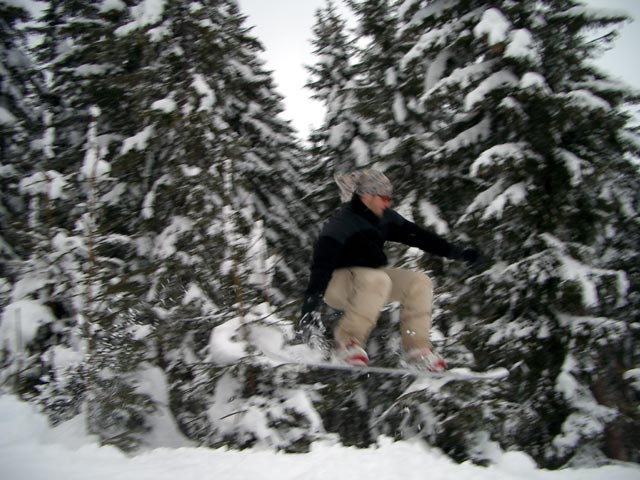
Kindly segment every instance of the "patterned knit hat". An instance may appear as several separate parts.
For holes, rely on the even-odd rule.
[[[370,169],[364,169],[347,173],[334,175],[334,179],[339,187],[342,202],[350,201],[354,193],[361,195],[369,194],[372,195],[391,195],[393,189],[390,181],[384,174],[376,170]]]

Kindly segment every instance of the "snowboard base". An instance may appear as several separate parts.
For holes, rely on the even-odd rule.
[[[417,378],[423,377],[432,378],[445,378],[453,380],[495,380],[506,378],[509,373],[507,369],[503,368],[499,368],[483,372],[479,372],[466,368],[457,367],[440,372],[421,371],[405,368],[382,367],[374,365],[364,366],[354,366],[342,364],[311,362],[293,362],[282,364],[289,366],[298,366],[302,368],[312,369],[333,370],[340,372],[344,372],[358,374],[371,374],[397,376],[411,376]]]

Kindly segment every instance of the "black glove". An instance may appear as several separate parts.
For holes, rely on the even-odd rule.
[[[302,309],[302,315],[295,329],[296,336],[306,344],[313,346],[321,342],[324,337],[325,331],[325,327],[322,321],[321,312],[321,307],[323,302],[321,294],[313,294],[307,296],[304,301]]]
[[[467,264],[471,265],[477,263],[480,258],[480,252],[477,250],[473,248],[466,248],[462,250],[461,255],[461,259],[464,260]]]
[[[465,261],[467,264],[472,265],[479,261],[480,257],[481,257],[480,253],[477,249],[469,247],[465,248],[453,247],[451,257],[452,259]]]
[[[323,302],[322,294],[310,294],[305,297],[301,312],[303,316],[309,313],[319,310],[321,305]]]

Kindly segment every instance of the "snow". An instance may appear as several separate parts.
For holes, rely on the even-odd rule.
[[[63,379],[66,375],[68,370],[80,365],[84,357],[82,352],[60,345],[56,345],[46,354],[53,368],[53,374],[59,379]]]
[[[401,5],[398,10],[398,18],[404,18],[407,14],[407,13],[411,7],[412,8],[414,4],[419,3],[419,0],[404,0],[404,1]]]
[[[17,121],[16,117],[3,107],[0,107],[0,125],[12,125],[16,123]]]
[[[504,191],[504,179],[499,179],[496,183],[491,186],[477,195],[473,202],[470,204],[465,213],[457,223],[460,224],[467,220],[469,216],[478,210],[487,208],[495,199],[499,195]]]
[[[216,100],[216,96],[214,92],[208,84],[206,80],[202,74],[195,74],[192,84],[196,91],[201,97],[200,101],[200,105],[197,111],[212,111],[214,105]]]
[[[92,76],[96,76],[105,75],[108,71],[110,67],[108,64],[84,64],[74,69],[73,72],[74,76],[83,77]]]
[[[420,212],[425,224],[434,228],[437,234],[442,235],[447,235],[449,232],[449,228],[447,222],[441,217],[439,208],[435,205],[426,201],[422,201],[419,205]]]
[[[186,217],[180,216],[174,216],[171,220],[170,224],[159,234],[155,242],[155,246],[152,254],[157,258],[168,258],[175,254],[177,251],[176,243],[178,242],[180,236],[186,232],[190,231],[193,227],[193,221]]]
[[[551,471],[537,469],[529,456],[519,452],[504,452],[495,444],[487,443],[486,448],[493,462],[488,468],[467,463],[457,464],[437,450],[428,447],[417,441],[397,442],[381,437],[376,446],[366,449],[358,449],[329,442],[316,443],[308,454],[286,454],[269,449],[230,450],[188,447],[176,448],[153,448],[134,456],[128,456],[111,446],[99,446],[96,439],[85,431],[84,424],[79,417],[56,427],[49,426],[44,416],[38,413],[35,406],[21,402],[13,396],[0,396],[0,473],[4,480],[113,480],[175,480],[177,475],[182,479],[224,478],[228,480],[252,479],[275,480],[303,479],[311,480],[333,478],[396,480],[415,480],[427,478],[431,480],[597,480],[608,478],[619,480],[639,480],[640,468],[634,465],[623,464],[587,469],[570,469]],[[288,401],[294,403],[299,400],[292,397]]]
[[[561,276],[564,280],[577,282],[581,286],[583,299],[583,305],[587,307],[596,307],[600,305],[600,300],[598,294],[598,287],[605,277],[607,277],[615,279],[618,296],[617,305],[622,306],[626,304],[626,299],[630,285],[629,281],[625,272],[621,271],[594,268],[580,262],[576,259],[566,253],[566,248],[562,241],[550,234],[547,233],[542,235],[543,240],[553,249],[556,256],[560,263],[559,271]]]
[[[429,2],[427,6],[419,9],[413,16],[409,22],[401,29],[397,32],[397,37],[399,37],[403,34],[405,30],[421,24],[427,18],[432,17],[436,18],[443,14],[446,10],[457,6],[459,0],[440,0],[433,2]],[[418,3],[417,0],[406,0],[399,10],[398,17],[401,18],[405,17],[411,7],[416,3]]]
[[[169,98],[158,100],[152,103],[151,108],[154,110],[158,110],[164,113],[170,113],[174,112],[177,108],[177,104],[173,99]]]
[[[121,0],[103,0],[103,1],[99,8],[99,13],[106,13],[115,10],[120,11],[126,9],[126,4]]]
[[[480,21],[475,27],[473,31],[476,38],[481,38],[486,35],[490,46],[493,45],[504,42],[511,27],[510,23],[502,13],[501,11],[495,8],[490,8],[484,12]]]
[[[164,5],[166,0],[142,0],[139,4],[130,8],[130,13],[133,21],[118,28],[114,33],[118,36],[126,36],[136,29],[157,23],[161,20],[164,12]]]
[[[582,5],[570,8],[560,13],[564,17],[584,17],[592,21],[601,21],[614,20],[620,18],[628,17],[629,13],[625,10],[612,8],[598,8]]]
[[[329,132],[328,145],[334,148],[340,145],[349,127],[348,121],[347,123],[346,121],[330,127]]]
[[[37,7],[33,4],[40,3],[35,0],[0,0],[0,4],[1,3],[10,7],[18,8],[23,9],[28,11],[32,11],[37,10]]]
[[[310,454],[288,455],[267,447],[288,444],[268,422],[283,417],[287,408],[308,416],[312,430],[323,430],[322,421],[311,406],[313,391],[293,390],[269,410],[232,394],[243,387],[242,382],[229,374],[218,383],[208,412],[222,433],[234,434],[240,428],[257,433],[261,448],[243,451],[196,448],[181,436],[168,410],[166,378],[160,369],[149,365],[141,374],[138,390],[151,396],[160,407],[153,417],[148,450],[130,458],[112,447],[102,447],[85,431],[86,419],[79,417],[52,429],[34,407],[9,396],[0,397],[0,477],[9,480],[16,478],[93,478],[174,478],[177,474],[186,478],[322,478],[340,476],[359,478],[430,478],[555,479],[640,478],[639,467],[620,465],[589,470],[567,470],[556,472],[537,470],[531,458],[521,452],[505,452],[487,438],[483,444],[493,464],[484,468],[467,463],[458,465],[438,451],[416,441],[396,442],[381,437],[376,447],[360,451],[330,442],[316,443]],[[47,307],[23,297],[47,284],[47,278],[24,278],[13,291],[13,302],[0,313],[0,343],[13,353],[20,350],[34,338],[40,325],[56,321]],[[558,448],[564,448],[602,429],[607,411],[602,409],[596,417],[584,414],[594,406],[574,376],[571,357],[557,380],[557,392],[582,409],[569,417],[555,443]],[[512,29],[500,11],[495,9],[487,11],[473,32],[493,43],[506,43],[505,56],[536,61],[536,47],[529,31]],[[208,360],[232,365],[251,352],[240,335],[242,323],[238,318],[219,326],[211,331]],[[484,217],[501,216],[507,205],[517,204],[525,199],[526,184],[511,185],[501,179],[478,197],[468,212],[482,209]],[[460,81],[463,89],[493,66],[488,61],[457,70],[443,80],[445,62],[450,54],[444,50],[428,64],[425,92]],[[546,87],[545,79],[532,71],[517,79],[508,72],[498,72],[489,77],[465,98],[468,110],[501,85],[517,83],[519,88]],[[583,282],[586,305],[597,305],[597,278],[617,273],[590,269],[564,254],[558,246],[565,279]],[[153,246],[156,256],[167,257],[177,253],[179,236],[192,233],[192,219],[175,216]],[[61,198],[66,178],[55,171],[23,179],[20,186],[23,193]],[[133,21],[118,31],[118,35],[160,22],[166,0],[143,0],[130,10]],[[515,144],[499,146],[482,154],[470,169],[475,176],[485,168],[517,161],[520,150]],[[191,86],[197,97],[192,108],[211,113],[215,107],[217,85],[196,73]],[[102,162],[98,146],[87,150],[83,171],[87,177],[100,178],[109,174],[109,164]],[[80,353],[59,345],[51,350],[56,374],[81,360]],[[490,122],[487,118],[445,146],[452,150],[488,135]],[[421,216],[442,235],[450,230],[435,206],[425,201],[419,205]],[[594,108],[609,108],[607,103],[584,87],[567,95],[568,101]],[[263,227],[257,221],[250,237],[250,257],[268,266],[269,258],[258,258],[265,252]],[[571,152],[561,152],[575,187],[587,172],[586,162]],[[155,128],[149,126],[121,144],[122,153],[145,150]],[[613,331],[619,326],[608,318],[568,318],[572,329],[595,326]],[[360,166],[370,163],[369,146],[359,137],[355,137],[351,146]],[[346,138],[351,142],[350,124],[346,122],[331,129],[330,145],[337,146]],[[401,63],[418,58],[438,41],[427,34]],[[191,282],[184,291],[183,304],[195,303],[206,297],[200,286]],[[407,107],[401,94],[396,94],[392,112],[400,124],[407,118]],[[178,108],[171,97],[151,102],[151,109],[170,114]],[[142,214],[149,218],[153,216],[156,187],[169,177],[161,178],[146,197]],[[281,337],[262,330],[261,341],[277,352],[282,346]],[[100,0],[101,11],[129,10],[121,0]],[[434,1],[415,15],[414,20],[456,2]],[[513,337],[530,333],[515,322],[500,332]],[[251,268],[256,284],[267,283],[268,268]],[[100,72],[101,65],[86,65],[77,68],[75,75],[92,75]],[[184,178],[201,174],[200,166],[178,165]],[[640,372],[636,368],[624,374],[640,390]],[[247,78],[257,79],[250,68],[237,62],[236,69]],[[398,73],[391,69],[386,72],[387,86],[398,84]],[[629,282],[618,275],[621,300],[629,289]],[[148,326],[137,329],[134,338],[144,338],[149,332]],[[396,148],[398,138],[390,139],[384,148]],[[408,10],[418,0],[406,0],[402,8]],[[59,236],[53,246],[73,241]],[[249,104],[249,114],[259,113],[255,104]],[[163,25],[152,30],[160,34],[169,27]],[[195,10],[203,6],[191,1],[189,8]],[[260,159],[252,152],[247,159]]]
[[[640,368],[636,368],[626,371],[623,375],[623,379],[629,381],[632,387],[638,392],[640,392]]]
[[[525,29],[520,29],[513,31],[510,35],[510,40],[505,50],[504,55],[505,57],[526,59],[535,63],[535,64],[539,64],[541,60],[539,55],[535,47],[535,43],[531,32]]]
[[[559,150],[558,153],[559,157],[563,159],[571,177],[570,184],[574,187],[579,185],[582,180],[584,172],[588,173],[592,171],[587,162],[571,152],[566,150]]]
[[[432,45],[443,37],[443,34],[441,30],[433,30],[423,34],[407,54],[405,54],[400,63],[400,68],[403,70],[415,59],[422,57],[424,51],[428,50]]]
[[[88,135],[88,147],[86,150],[81,171],[84,178],[94,180],[107,180],[111,171],[111,166],[107,161],[103,160],[106,148],[104,146],[100,147],[97,140],[97,118],[100,114],[100,109],[96,107],[92,107],[91,112],[94,119],[90,125]]]
[[[150,191],[146,194],[143,202],[141,214],[143,218],[147,219],[152,218],[155,212],[154,204],[155,202],[157,188],[162,185],[171,184],[172,182],[172,176],[165,174],[160,177],[154,184]]]
[[[380,154],[384,156],[392,155],[399,147],[401,143],[401,138],[393,137],[381,142],[379,149]]]
[[[444,145],[444,149],[448,152],[452,152],[473,144],[489,137],[490,133],[491,121],[488,117],[485,117],[477,124],[464,131],[451,140],[447,141]]]
[[[617,415],[616,410],[602,405],[597,402],[588,388],[580,383],[573,375],[573,371],[579,371],[578,363],[572,355],[567,355],[556,383],[556,389],[576,411],[570,414],[562,425],[561,433],[554,438],[553,445],[562,455],[565,450],[570,450],[576,447],[583,438],[590,438],[601,435],[605,428],[606,424],[614,420]]]
[[[517,85],[518,81],[517,77],[509,71],[504,70],[492,74],[480,83],[476,88],[466,95],[464,105],[465,110],[469,111],[478,103],[482,101],[485,97],[495,89],[510,85]]]
[[[403,124],[407,118],[408,114],[405,104],[404,98],[400,92],[396,92],[393,104],[393,110],[394,118],[398,124]]]
[[[618,341],[623,341],[623,339],[628,332],[628,326],[624,321],[616,320],[603,317],[581,316],[569,315],[564,314],[559,316],[560,325],[571,332],[572,337],[577,337],[585,335],[589,333],[597,336],[604,337]]]
[[[512,142],[493,146],[481,153],[477,159],[472,164],[470,168],[470,173],[472,177],[476,177],[485,169],[492,167],[504,167],[504,163],[507,161],[514,163],[520,161],[524,158],[524,152],[527,151],[527,144],[524,142]]]
[[[55,319],[50,309],[37,301],[24,299],[11,303],[5,307],[0,318],[0,349],[5,348],[9,351],[15,353],[22,352],[27,344],[33,340],[40,326],[54,321]]]
[[[397,73],[395,69],[390,67],[386,70],[385,75],[385,83],[387,86],[394,87],[396,86],[398,82]]]
[[[154,126],[147,126],[140,132],[135,135],[124,140],[123,144],[121,148],[121,155],[125,155],[127,153],[132,150],[144,151],[147,147],[148,142],[151,137],[154,133]]]
[[[448,49],[445,49],[439,53],[434,60],[428,64],[427,72],[425,78],[424,91],[427,92],[433,88],[442,77],[446,69],[446,65],[447,61],[452,55]]]
[[[190,166],[183,164],[182,163],[179,167],[183,176],[188,177],[194,177],[198,176],[202,173],[202,169],[200,167],[194,166]]]
[[[494,200],[485,210],[482,219],[486,220],[492,217],[501,218],[505,208],[508,204],[515,206],[523,202],[526,198],[527,187],[525,183],[520,182],[510,186],[494,199]]]
[[[565,94],[559,94],[558,97],[567,99],[569,103],[579,109],[603,110],[608,111],[612,108],[608,102],[588,90],[579,89]]]
[[[233,66],[242,77],[249,82],[259,82],[269,77],[263,72],[257,74],[251,67],[237,60],[231,59],[229,61],[230,66]]]
[[[357,167],[367,166],[370,162],[369,148],[367,142],[357,135],[352,141],[350,148],[355,158],[355,162]]]
[[[238,338],[241,324],[239,319],[234,319],[214,328],[211,333],[208,346],[209,353],[206,360],[221,365],[233,364],[246,356],[247,350],[247,346],[246,342]]]
[[[32,293],[36,292],[50,283],[49,279],[37,274],[28,273],[14,284],[11,294],[11,301],[17,301],[23,299]]]
[[[192,446],[194,444],[181,434],[169,409],[169,404],[168,387],[164,372],[157,366],[147,365],[145,370],[140,373],[138,384],[136,390],[140,393],[145,394],[152,398],[158,407],[156,411],[150,416],[151,431],[146,433],[145,438],[145,443],[152,447],[165,447],[176,448],[188,446]]]
[[[527,187],[525,183],[520,182],[506,188],[504,191],[497,195],[489,205],[485,209],[482,219],[485,220],[494,217],[501,219],[505,208],[508,204],[515,206],[523,202],[526,198]]]
[[[65,198],[64,190],[67,185],[65,177],[58,172],[50,170],[45,172],[37,172],[30,176],[22,178],[19,185],[21,193],[32,196],[41,194],[46,196],[51,200]]]
[[[542,90],[544,92],[551,92],[550,88],[549,88],[545,78],[537,72],[527,72],[522,76],[520,80],[519,87],[523,89],[534,88]]]
[[[511,321],[502,325],[500,329],[496,329],[495,331],[486,342],[487,346],[499,345],[507,339],[510,341],[520,340],[530,336],[535,329],[535,326],[525,324],[516,320],[517,321]]]

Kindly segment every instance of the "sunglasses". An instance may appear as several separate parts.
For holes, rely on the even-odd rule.
[[[386,202],[390,202],[391,200],[391,196],[389,195],[378,195],[378,197],[379,197]]]

